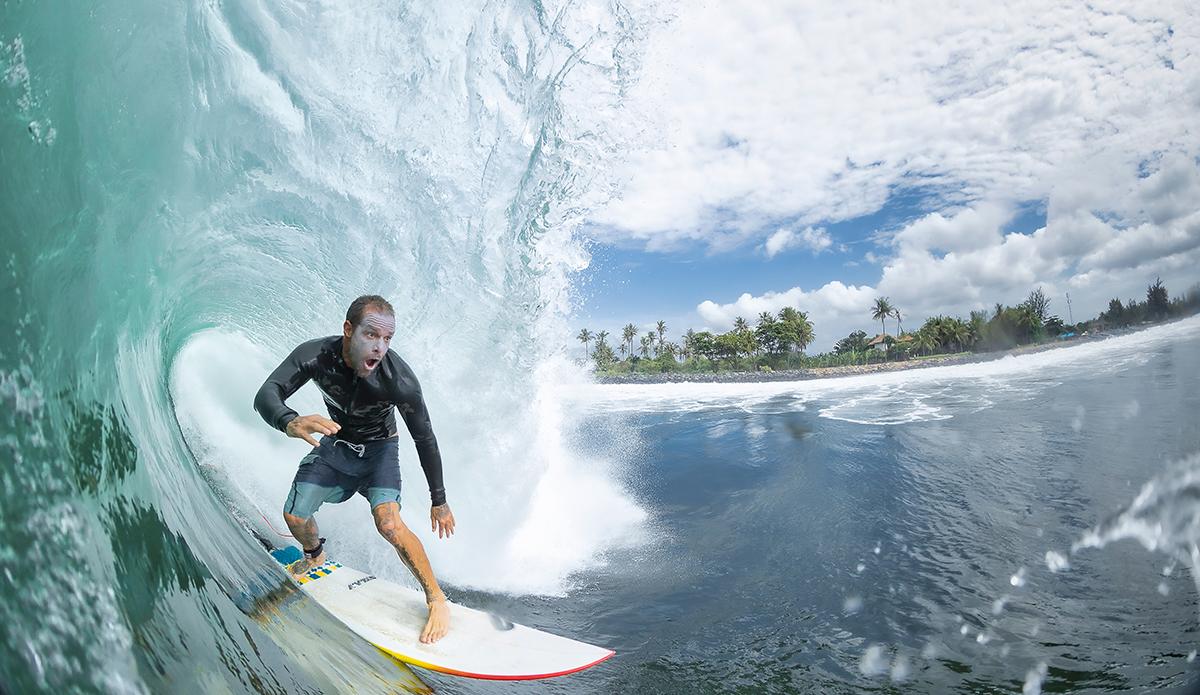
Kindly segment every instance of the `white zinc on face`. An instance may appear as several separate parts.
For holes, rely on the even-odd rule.
[[[344,341],[343,356],[347,364],[361,379],[369,376],[382,360],[388,349],[395,330],[395,319],[391,314],[368,310],[364,315],[358,326],[354,327],[347,321],[344,325]]]

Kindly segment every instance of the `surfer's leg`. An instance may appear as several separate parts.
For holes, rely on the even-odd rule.
[[[428,558],[420,541],[407,527],[400,518],[398,502],[385,502],[374,507],[372,511],[378,531],[396,550],[401,560],[409,569],[424,591],[429,608],[429,618],[419,640],[424,643],[431,643],[441,639],[449,630],[449,611],[445,596],[433,574]]]
[[[285,512],[284,518],[296,541],[300,543],[305,552],[305,557],[289,566],[289,572],[295,577],[301,577],[312,569],[321,565],[326,561],[323,545],[319,537],[319,532],[315,517],[302,518]],[[320,551],[315,557],[308,557],[311,552],[320,547]]]
[[[289,571],[296,577],[301,577],[312,569],[323,564],[326,560],[322,542],[314,515],[323,503],[338,503],[352,496],[353,485],[346,482],[345,477],[325,462],[322,457],[338,451],[332,444],[327,447],[319,446],[301,461],[283,509],[283,516],[295,539],[305,552],[305,557],[289,566]],[[352,492],[347,492],[343,485],[349,486]]]

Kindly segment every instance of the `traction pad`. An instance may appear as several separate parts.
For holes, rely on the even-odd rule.
[[[308,582],[325,576],[342,567],[339,563],[328,560],[321,565],[312,569],[305,575],[296,579],[301,585]],[[293,545],[289,547],[272,551],[272,556],[287,568],[303,558],[301,551]]]

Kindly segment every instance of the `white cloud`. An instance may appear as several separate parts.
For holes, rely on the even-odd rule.
[[[809,320],[816,325],[839,317],[866,313],[878,294],[873,288],[849,286],[835,281],[808,293],[796,287],[781,293],[769,292],[760,297],[744,294],[731,304],[719,305],[711,301],[706,301],[697,306],[697,312],[705,325],[703,329],[722,332],[730,330],[736,318],[741,317],[753,323],[763,311],[776,314],[785,307],[793,307],[809,313]]]
[[[939,212],[932,213],[908,226],[894,236],[893,242],[902,248],[940,250],[944,252],[966,252],[978,250],[1001,241],[1000,229],[1011,220],[1012,214],[1008,209],[993,204],[984,204],[977,207],[945,212],[950,218]]]
[[[831,237],[824,228],[815,229],[810,226],[798,232],[789,228],[780,229],[770,236],[763,245],[763,250],[769,259],[784,251],[799,246],[806,247],[812,250],[814,256],[827,249],[833,244]]]
[[[781,219],[815,227],[874,213],[897,191],[918,189],[935,194],[924,228],[909,228],[913,244],[959,253],[987,246],[991,217],[1025,201],[1046,201],[1056,192],[1117,218],[1129,218],[1134,197],[1160,196],[1147,211],[1155,225],[1189,214],[1197,208],[1180,173],[1200,152],[1194,125],[1200,117],[1200,18],[1183,3],[1108,0],[1099,4],[1033,2],[880,4],[869,0],[823,3],[795,0],[723,0],[679,6],[677,20],[654,36],[642,60],[644,77],[626,98],[638,102],[638,121],[627,125],[656,143],[629,156],[616,197],[594,219],[611,239],[640,242],[653,251],[699,245],[714,253],[745,245],[761,246],[770,257],[790,241],[775,230]],[[938,227],[965,206],[981,217],[973,229],[962,219],[954,233]],[[1164,153],[1175,161],[1149,180],[1142,168],[1156,169]]]

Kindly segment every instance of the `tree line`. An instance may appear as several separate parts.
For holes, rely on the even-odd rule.
[[[1172,299],[1160,279],[1147,287],[1146,301],[1113,299],[1099,317],[1071,325],[1050,312],[1051,300],[1040,287],[1030,292],[1025,301],[1013,307],[997,303],[991,311],[972,311],[968,318],[938,316],[929,318],[916,331],[904,332],[902,312],[885,297],[877,298],[870,312],[871,320],[880,321],[881,332],[872,339],[860,329],[838,341],[831,352],[810,356],[803,352],[814,340],[814,330],[807,313],[787,306],[776,314],[762,312],[753,327],[742,317],[736,317],[732,330],[722,334],[687,329],[679,343],[665,339],[668,329],[664,320],[642,335],[633,323],[625,325],[619,343],[610,345],[608,331],[593,333],[584,327],[576,337],[584,344],[585,356],[600,373],[635,373],[772,370],[861,365],[894,360],[920,359],[940,355],[1003,350],[1020,346],[1070,338],[1078,335],[1170,319],[1200,312],[1200,284],[1194,285],[1184,296]],[[887,333],[888,320],[895,321],[895,336]]]

